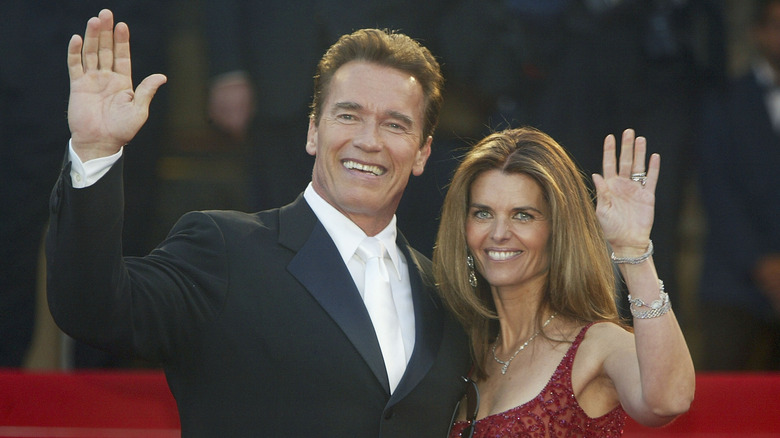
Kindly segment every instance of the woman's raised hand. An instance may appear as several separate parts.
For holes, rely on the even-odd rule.
[[[616,139],[611,133],[604,141],[603,160],[603,175],[594,174],[593,179],[597,195],[597,203],[596,212],[607,239],[617,253],[627,255],[643,253],[647,248],[654,217],[655,191],[659,175],[660,159],[659,154],[652,154],[646,167],[645,160],[647,143],[645,137],[636,137],[633,129],[626,129],[622,135],[619,159],[617,158]]]

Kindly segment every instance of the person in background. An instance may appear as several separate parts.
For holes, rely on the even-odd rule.
[[[178,405],[183,436],[443,436],[461,389],[459,378],[470,366],[466,335],[441,304],[433,286],[430,261],[411,247],[396,228],[394,214],[410,176],[424,172],[441,103],[442,74],[431,52],[404,34],[365,28],[343,36],[329,49],[318,64],[305,150],[315,156],[311,183],[291,205],[252,214],[226,210],[186,213],[160,245],[145,257],[122,257],[122,162],[136,145],[124,147],[143,124],[154,92],[167,80],[162,74],[148,76],[134,90],[130,75],[129,29],[125,23],[114,24],[110,9],[89,20],[84,38],[74,34],[68,48],[68,69],[72,84],[67,116],[72,134],[67,161],[53,192],[46,248],[50,311],[61,328],[75,338],[118,353],[136,355],[161,364]]]
[[[623,132],[619,160],[616,156],[616,138],[609,134],[603,144],[603,174],[592,175],[598,198],[596,209],[581,174],[565,150],[549,136],[531,127],[492,133],[470,150],[457,170],[446,197],[434,257],[434,273],[444,301],[461,322],[470,336],[474,368],[466,393],[467,401],[456,415],[450,437],[520,437],[544,430],[544,436],[620,437],[627,414],[643,425],[662,426],[688,410],[694,396],[695,376],[692,359],[653,260],[653,244],[650,238],[661,157],[654,153],[645,167],[646,140],[629,129]],[[613,263],[618,265],[627,285],[634,332],[622,324],[614,299],[617,295]]]
[[[710,370],[780,370],[780,198],[777,193],[780,183],[780,176],[777,171],[780,167],[780,0],[762,0],[757,3],[752,28],[752,35],[759,54],[746,74],[731,81],[729,85],[705,102],[703,124],[699,138],[700,152],[699,184],[707,227],[699,292],[703,341],[702,368]]]

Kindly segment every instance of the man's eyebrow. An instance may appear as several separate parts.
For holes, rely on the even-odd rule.
[[[357,110],[362,109],[362,105],[358,104],[359,103],[348,101],[344,101],[346,102],[337,102],[333,105],[333,109],[338,109]]]
[[[409,126],[414,126],[414,122],[412,118],[400,112],[391,110],[386,113],[391,117],[399,120],[403,122]]]
[[[363,109],[363,106],[358,103],[351,101],[345,101],[341,102],[336,102],[333,106],[332,110],[350,110],[357,111]],[[393,110],[388,110],[385,114],[390,117],[398,120],[410,126],[414,126],[414,120],[409,116],[399,111]]]

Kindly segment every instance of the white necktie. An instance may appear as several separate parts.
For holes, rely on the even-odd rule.
[[[406,367],[406,358],[399,320],[391,289],[389,275],[384,259],[387,252],[381,241],[375,237],[366,237],[357,250],[358,255],[365,263],[365,276],[364,299],[365,304],[374,326],[383,356],[392,393],[401,379]]]

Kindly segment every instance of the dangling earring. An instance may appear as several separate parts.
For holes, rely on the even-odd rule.
[[[467,258],[466,258],[468,269],[469,267],[469,276],[468,280],[470,285],[474,288],[478,287],[477,286],[477,279],[475,273],[475,269],[474,262],[473,258],[471,254],[467,254]]]

